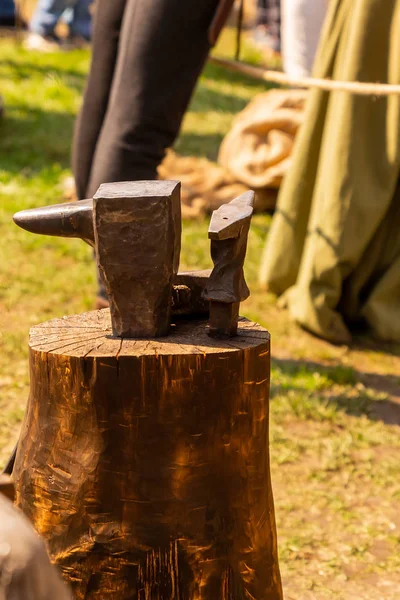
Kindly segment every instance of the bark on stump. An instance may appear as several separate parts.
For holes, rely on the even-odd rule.
[[[76,599],[201,600],[282,600],[268,454],[269,333],[258,325],[241,319],[237,337],[223,342],[208,338],[206,321],[178,321],[168,337],[151,340],[113,339],[108,309],[51,321],[32,328],[30,338],[31,392],[15,465],[16,501],[48,543],[49,553],[73,588]]]

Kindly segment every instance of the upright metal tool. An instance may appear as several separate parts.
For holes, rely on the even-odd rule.
[[[211,240],[211,254],[214,264],[214,268],[206,285],[204,296],[210,303],[210,337],[233,337],[237,331],[240,302],[248,298],[250,292],[245,280],[243,268],[247,247],[248,234],[254,205],[254,192],[250,191],[243,194],[228,204],[222,205],[218,210],[214,211],[210,223],[208,236]]]

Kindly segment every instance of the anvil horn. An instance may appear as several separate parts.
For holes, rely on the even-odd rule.
[[[77,202],[65,203],[20,211],[15,214],[13,218],[14,222],[20,227],[32,233],[38,234],[72,238],[80,238],[92,246],[94,246],[93,207],[93,199]]]

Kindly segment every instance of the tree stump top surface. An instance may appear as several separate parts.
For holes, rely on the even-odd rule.
[[[33,327],[30,331],[30,349],[35,351],[80,358],[89,358],[102,357],[119,358],[125,356],[147,356],[194,354],[209,354],[240,351],[268,343],[270,339],[269,332],[259,325],[244,318],[239,319],[238,336],[225,340],[213,339],[208,336],[208,319],[179,319],[171,327],[170,334],[165,337],[150,339],[124,339],[113,336],[109,308],[51,320]]]

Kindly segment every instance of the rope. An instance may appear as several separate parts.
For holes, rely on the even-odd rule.
[[[225,59],[214,56],[210,56],[208,60],[212,63],[230,70],[262,81],[275,83],[292,87],[305,88],[315,88],[327,91],[345,91],[356,95],[371,96],[378,96],[382,97],[392,95],[400,95],[400,85],[392,84],[353,82],[341,81],[309,77],[303,78],[295,78],[287,76],[285,73],[269,70],[239,62]]]

